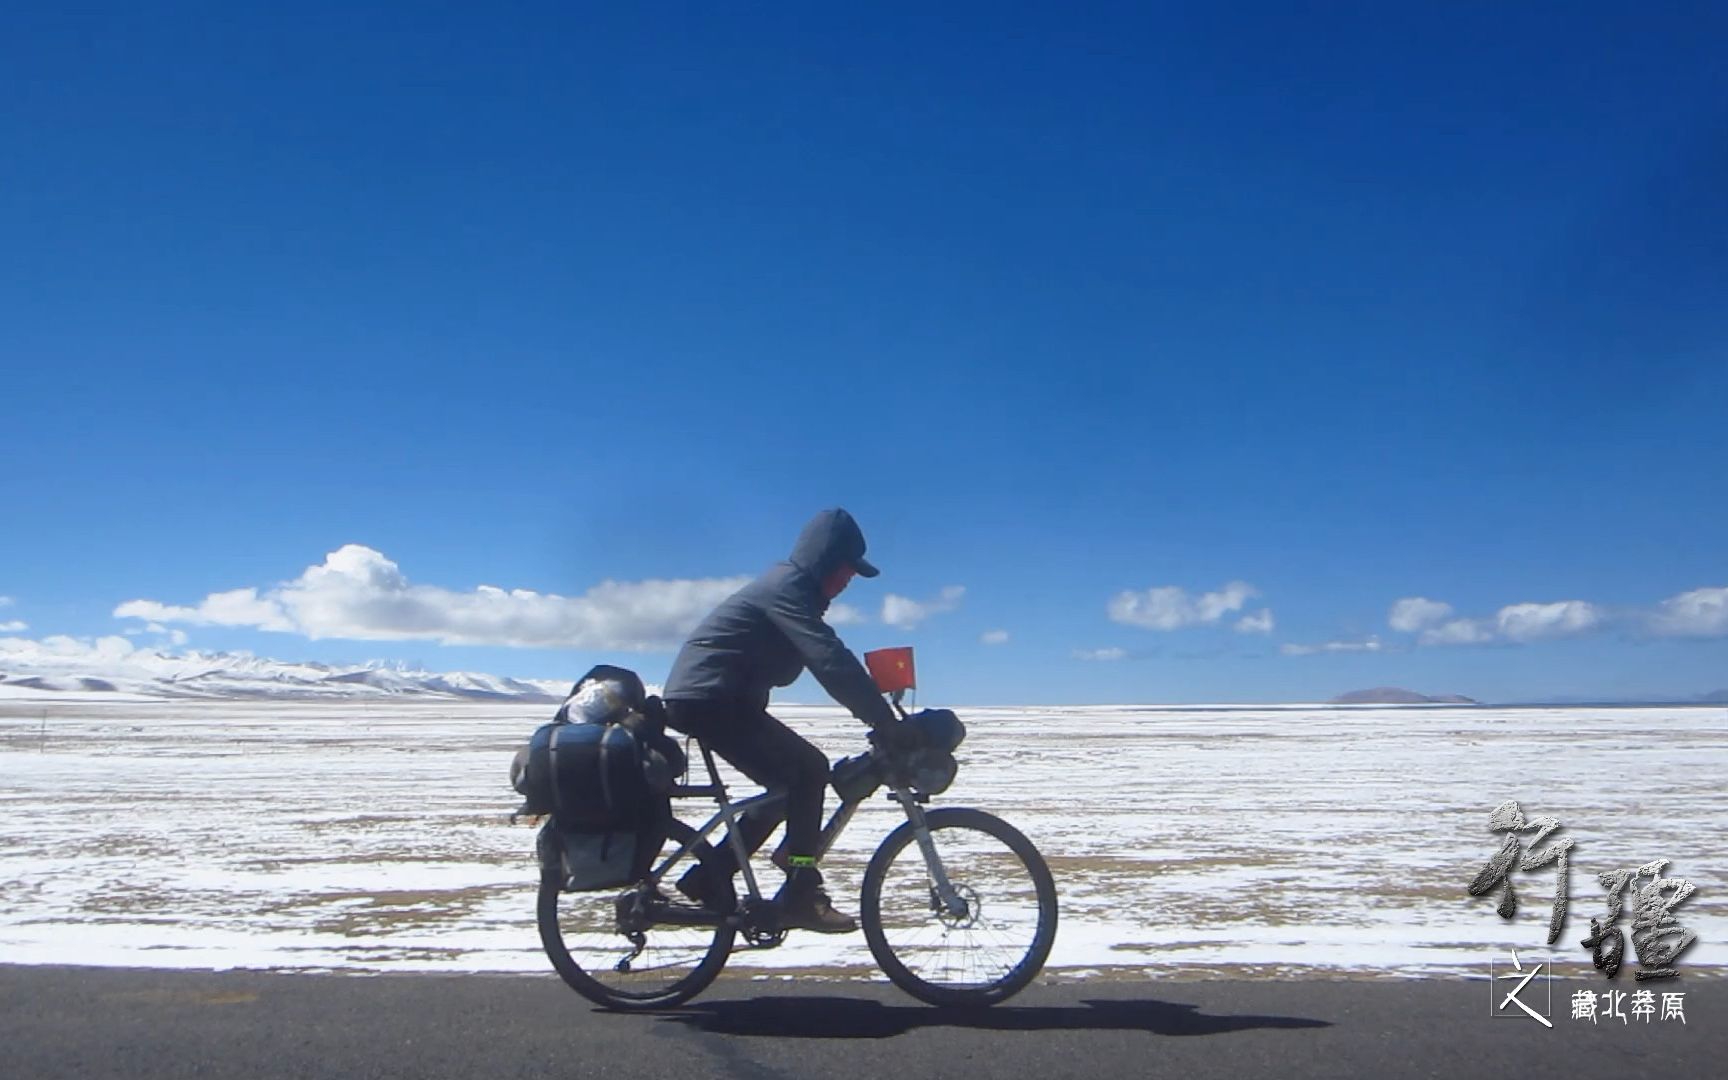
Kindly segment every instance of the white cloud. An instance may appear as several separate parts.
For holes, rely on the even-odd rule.
[[[1574,636],[1596,629],[1604,620],[1604,612],[1589,602],[1573,600],[1546,604],[1524,603],[1504,607],[1495,615],[1498,634],[1508,640],[1518,642]]]
[[[1582,635],[1598,629],[1607,621],[1607,613],[1595,604],[1578,600],[1549,603],[1520,603],[1503,607],[1490,618],[1455,618],[1452,605],[1422,597],[1406,597],[1395,602],[1388,611],[1388,625],[1395,631],[1418,634],[1417,643],[1424,646],[1452,646],[1521,643]],[[1372,636],[1363,642],[1333,642],[1315,646],[1287,645],[1281,649],[1287,655],[1310,655],[1323,652],[1350,651],[1378,651],[1383,645]]]
[[[1076,649],[1072,655],[1077,659],[1091,661],[1116,661],[1124,659],[1127,655],[1126,649],[1118,647],[1095,649]]]
[[[1454,610],[1450,604],[1421,597],[1409,597],[1395,601],[1390,610],[1388,620],[1390,627],[1395,631],[1412,633],[1434,625],[1450,617]]]
[[[912,629],[926,619],[935,615],[950,612],[958,608],[965,591],[964,586],[948,586],[943,588],[937,598],[927,601],[919,601],[893,594],[885,597],[880,618],[884,623],[904,629]]]
[[[1237,632],[1246,633],[1269,633],[1274,629],[1275,625],[1273,614],[1269,608],[1262,609],[1237,621],[1234,628]]]
[[[0,662],[23,663],[32,666],[47,664],[86,663],[112,663],[124,660],[135,652],[133,644],[120,636],[107,636],[95,639],[79,639],[61,635],[54,635],[38,641],[20,638],[0,638]]]
[[[988,645],[998,645],[1006,643],[1011,636],[1006,629],[995,629],[984,632],[980,637],[981,643]]]
[[[212,594],[194,607],[171,606],[150,600],[129,601],[114,609],[117,617],[197,625],[247,626],[263,630],[298,633],[314,639],[429,640],[447,644],[652,651],[672,647],[713,606],[747,582],[747,578],[604,582],[575,597],[482,585],[468,592],[411,583],[395,563],[373,549],[351,543],[328,555],[323,563],[308,568],[299,578],[262,592],[253,587]]]
[[[1420,630],[1418,643],[1425,646],[1480,645],[1499,643],[1521,643],[1582,635],[1597,630],[1605,624],[1608,617],[1604,609],[1585,601],[1576,600],[1547,603],[1522,603],[1504,606],[1490,618],[1450,618],[1452,606],[1421,598],[1408,598],[1393,604],[1388,622],[1396,629],[1411,632]]]
[[[137,636],[145,633],[160,635],[163,640],[160,644],[166,644],[173,647],[180,647],[186,645],[189,639],[186,633],[178,629],[171,629],[155,622],[150,622],[142,630],[130,629],[123,632],[129,636]]]
[[[244,588],[209,595],[196,607],[172,606],[149,600],[128,601],[118,606],[113,613],[115,617],[146,619],[160,628],[160,623],[175,622],[202,625],[249,627],[272,631],[289,632],[298,629],[276,598],[260,599],[256,588]]]
[[[1728,636],[1728,587],[1704,587],[1663,600],[1650,619],[1650,629],[1659,635],[1701,637]]]
[[[29,630],[29,624],[21,620],[7,620],[0,623],[0,633],[15,633]],[[9,596],[0,596],[0,610],[15,605],[15,600]]]
[[[21,620],[9,620],[0,623],[0,633],[16,633],[30,629],[28,623]],[[14,599],[9,596],[0,596],[0,609],[15,605]]]
[[[862,624],[868,622],[868,617],[860,610],[850,605],[843,603],[831,603],[824,617],[829,624],[836,626]]]
[[[1142,592],[1124,591],[1112,599],[1108,606],[1109,617],[1115,622],[1163,631],[1176,630],[1187,626],[1216,623],[1228,614],[1242,610],[1248,600],[1259,592],[1246,582],[1232,581],[1218,590],[1193,598],[1182,588],[1173,586],[1157,587]]]
[[[1331,653],[1380,652],[1384,647],[1378,636],[1371,636],[1366,639],[1358,641],[1334,641],[1313,645],[1304,645],[1287,643],[1280,646],[1280,653],[1289,656],[1302,656]]]
[[[1459,645],[1486,644],[1494,640],[1494,633],[1491,627],[1482,621],[1469,619],[1457,619],[1423,631],[1418,640],[1421,645]]]

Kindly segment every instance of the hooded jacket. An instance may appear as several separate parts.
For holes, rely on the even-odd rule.
[[[837,508],[819,512],[804,528],[788,558],[774,566],[720,604],[696,628],[678,653],[661,695],[665,700],[722,702],[765,708],[773,687],[789,685],[807,668],[833,699],[872,727],[897,719],[864,667],[822,617],[830,603],[822,594],[821,583],[835,568],[864,556],[865,542],[858,524],[846,510]]]

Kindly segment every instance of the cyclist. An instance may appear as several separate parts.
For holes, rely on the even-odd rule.
[[[903,741],[898,720],[865,668],[822,617],[855,575],[874,578],[880,571],[863,557],[867,546],[857,522],[842,508],[820,511],[804,528],[790,555],[717,606],[691,634],[676,657],[662,694],[670,726],[696,737],[758,784],[787,793],[785,801],[745,812],[737,823],[746,852],[755,852],[783,817],[787,833],[773,860],[788,874],[776,898],[782,927],[842,934],[857,929],[854,919],[833,909],[816,863],[829,765],[825,754],[767,712],[772,688],[789,685],[807,668],[829,694],[892,745]],[[725,882],[737,869],[729,837],[713,869],[722,880],[711,880],[701,864],[681,877],[676,887],[690,899],[713,907]]]

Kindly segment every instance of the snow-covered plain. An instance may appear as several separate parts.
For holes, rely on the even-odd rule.
[[[1510,949],[1586,971],[1589,918],[1606,908],[1596,874],[1661,858],[1698,889],[1676,912],[1699,939],[1678,963],[1685,976],[1728,974],[1728,857],[1719,840],[1728,821],[1728,741],[1722,708],[1215,707],[962,708],[969,730],[957,783],[936,805],[977,805],[1019,825],[1048,857],[1062,896],[1062,925],[1049,967],[1056,973],[1479,974]],[[60,696],[0,698],[0,962],[350,970],[547,971],[534,928],[533,828],[506,822],[516,801],[505,776],[511,752],[552,710],[524,703],[156,701]],[[1530,816],[1556,815],[1572,838],[1571,917],[1558,943],[1545,944],[1554,868],[1514,875],[1520,910],[1510,923],[1464,889],[1502,839],[1487,830],[1490,810],[1511,798]],[[793,935],[779,951],[737,953],[736,967],[874,971],[863,938]],[[866,803],[826,865],[838,906],[853,910],[864,862],[900,812],[879,799]],[[835,710],[789,706],[779,712],[836,757],[862,749],[861,727]]]

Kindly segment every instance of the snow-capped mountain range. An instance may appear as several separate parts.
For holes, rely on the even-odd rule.
[[[137,695],[155,698],[172,697],[268,699],[450,698],[534,702],[562,701],[579,671],[564,680],[521,679],[473,672],[430,672],[395,663],[375,662],[352,666],[336,666],[313,662],[285,662],[244,653],[166,652],[127,648],[123,641],[108,649],[85,647],[54,650],[51,639],[30,650],[0,648],[0,697],[36,696],[57,693]]]

